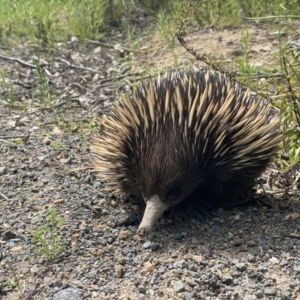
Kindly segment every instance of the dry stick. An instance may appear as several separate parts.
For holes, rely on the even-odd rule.
[[[115,46],[108,44],[98,41],[91,40],[87,39],[85,39],[87,42],[97,45],[111,49],[115,49]],[[122,49],[128,52],[130,52],[130,49],[129,49],[125,47],[121,46]]]
[[[139,76],[143,73],[137,72],[139,73],[133,73],[122,75],[118,77],[114,78],[110,78],[106,79],[100,81],[100,85],[101,84],[113,81],[118,81],[124,78],[125,78],[133,76]]]
[[[0,192],[0,197],[7,201],[9,201],[9,198],[4,195],[4,194]]]
[[[99,206],[99,209],[98,207],[94,208],[90,205],[88,203],[82,202],[81,201],[81,206],[85,208],[89,209],[95,213],[97,215],[101,214],[102,210]]]
[[[13,138],[11,139],[18,138],[23,138],[21,139],[25,138],[28,138],[29,135],[22,135],[24,136],[21,135],[19,136],[0,136],[0,139],[9,139]]]
[[[256,74],[258,75],[253,75],[249,77],[246,78],[250,78],[253,79],[256,78],[258,79],[263,78],[282,78],[287,77],[283,74]]]
[[[90,89],[89,88],[79,84],[80,83],[72,82],[69,84],[72,88],[72,86],[78,87],[76,88],[82,89],[86,91],[90,91]]]
[[[36,86],[30,86],[23,83],[19,81],[12,81],[13,84],[18,85],[26,89],[33,89],[38,87]]]
[[[185,36],[185,32],[181,31],[183,30],[183,24],[181,24],[178,32],[176,35],[180,43],[186,50],[188,52],[193,55],[196,59],[197,60],[199,60],[203,62],[214,69],[214,70],[218,71],[227,76],[234,82],[236,82],[248,88],[249,88],[249,86],[238,81],[237,81],[236,77],[237,73],[231,72],[226,71],[220,67],[219,66],[218,64],[210,61],[205,54],[203,55],[199,55],[196,50],[192,47],[188,45],[188,43],[183,37],[184,34]],[[252,90],[258,95],[265,99],[270,103],[272,100],[269,96],[262,93],[251,87],[251,91]]]
[[[65,105],[66,104],[70,103],[71,102],[75,102],[81,106],[81,104],[79,100],[77,99],[69,99],[71,100],[67,100],[59,103],[53,106],[44,108],[40,108],[40,111],[50,111],[54,109],[58,108]]]
[[[75,65],[70,63],[70,62],[64,59],[58,58],[54,60],[59,61],[66,64],[67,65],[72,68],[78,69],[85,70],[89,71],[93,73],[99,73],[99,71],[89,68]]]
[[[36,69],[36,66],[30,63],[24,61],[18,58],[3,56],[5,55],[0,55],[0,59],[1,58],[5,60],[13,61],[17,62],[22,65],[30,68]],[[41,63],[40,66],[41,67],[48,65],[49,64]]]

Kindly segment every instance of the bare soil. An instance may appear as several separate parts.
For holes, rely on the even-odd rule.
[[[37,51],[20,44],[11,50],[0,48],[0,62],[8,84],[0,83],[0,180],[0,298],[5,300],[12,299],[128,299],[300,299],[300,212],[299,189],[290,185],[273,164],[263,176],[250,204],[217,211],[218,215],[208,222],[193,220],[189,222],[163,218],[158,223],[155,231],[145,239],[137,236],[136,231],[142,215],[135,202],[119,195],[108,194],[103,191],[103,185],[89,169],[92,161],[89,145],[103,114],[107,113],[119,87],[124,85],[124,77],[129,81],[142,79],[146,72],[173,67],[175,57],[180,68],[199,63],[176,42],[174,49],[167,47],[158,34],[148,35],[133,57],[129,45],[124,45],[124,35],[115,33],[103,43],[90,42],[84,47],[73,37],[67,46],[59,45],[53,56],[43,52],[37,59]],[[233,68],[232,61],[244,54],[241,50],[243,30],[239,29],[229,29],[217,31],[211,28],[199,28],[186,37],[195,48],[206,53],[211,57],[221,58]],[[38,255],[32,242],[34,232],[46,223],[46,215],[54,208],[65,221],[58,231],[66,247],[61,257],[49,262]],[[251,63],[260,66],[273,65],[278,45],[275,29],[250,27],[249,52]],[[10,108],[7,103],[11,96],[10,91],[14,94],[14,104],[26,107],[26,111]],[[23,296],[12,284],[19,280]],[[38,75],[35,59],[39,63],[43,77]],[[93,121],[95,116],[100,117],[99,121]]]

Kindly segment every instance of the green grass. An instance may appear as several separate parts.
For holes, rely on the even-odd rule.
[[[72,36],[76,36],[82,39],[98,39],[103,37],[111,25],[119,25],[124,22],[120,20],[120,16],[127,17],[138,5],[143,7],[158,20],[158,24],[162,31],[169,37],[166,29],[179,22],[184,1],[174,0],[155,1],[145,0],[83,0],[79,1],[69,0],[0,0],[0,40],[1,44],[8,44],[13,40],[17,40],[21,38],[25,41],[40,45],[45,49],[53,49],[57,41],[66,41]],[[219,27],[230,26],[236,26],[244,22],[244,18],[275,16],[279,17],[292,15],[297,16],[300,11],[298,1],[260,0],[245,0],[241,1],[235,0],[200,1],[191,18],[199,24],[211,25]]]
[[[21,38],[32,43],[37,43],[45,49],[51,49],[55,46],[55,42],[67,40],[71,36],[77,36],[81,38],[99,38],[103,37],[104,30],[113,22],[113,20],[118,18],[120,13],[125,11],[126,5],[120,6],[121,2],[127,3],[124,1],[111,1],[114,4],[110,5],[110,1],[101,0],[84,0],[80,1],[66,0],[0,0],[0,17],[1,21],[0,30],[0,42],[4,43]]]

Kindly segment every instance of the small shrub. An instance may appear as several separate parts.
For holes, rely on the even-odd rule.
[[[52,260],[58,257],[63,249],[65,249],[65,245],[61,245],[61,239],[57,232],[58,228],[65,221],[62,219],[57,219],[57,213],[55,210],[50,212],[46,218],[50,225],[45,225],[41,226],[39,230],[33,233],[34,237],[32,241],[38,245],[34,249],[44,258],[48,260]]]

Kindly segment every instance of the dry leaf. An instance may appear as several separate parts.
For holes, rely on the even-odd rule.
[[[142,272],[146,272],[144,271],[150,272],[154,270],[154,267],[149,261],[144,263],[144,269],[143,267]]]
[[[13,247],[9,250],[14,252],[18,252],[24,249],[23,248],[21,245]]]
[[[290,214],[286,216],[285,216],[284,220],[288,221],[289,220],[295,220],[299,218],[300,216],[300,214],[298,213],[292,213],[294,214]]]
[[[63,199],[56,199],[58,200],[54,200],[53,203],[57,205],[60,204],[64,204],[65,202],[65,200]]]

